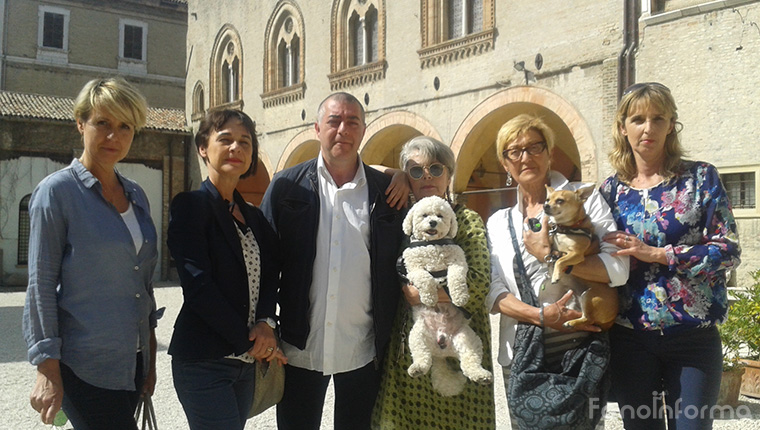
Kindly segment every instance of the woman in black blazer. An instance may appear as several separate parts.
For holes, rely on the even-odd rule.
[[[200,190],[178,194],[171,203],[168,237],[169,251],[176,262],[184,296],[184,303],[176,321],[170,347],[174,385],[191,429],[243,429],[254,394],[254,364],[256,360],[277,361],[283,365],[287,360],[277,347],[275,334],[278,266],[276,261],[275,234],[259,209],[245,202],[235,189],[240,178],[253,174],[257,165],[258,142],[254,123],[244,112],[229,109],[212,111],[202,120],[195,138],[197,149],[208,169],[208,179],[202,183]]]

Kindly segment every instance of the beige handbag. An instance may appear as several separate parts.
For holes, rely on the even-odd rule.
[[[248,416],[250,418],[259,414],[265,411],[279,402],[283,396],[285,375],[284,365],[280,364],[276,359],[271,362],[261,362],[257,361],[255,364],[255,388],[253,401]]]

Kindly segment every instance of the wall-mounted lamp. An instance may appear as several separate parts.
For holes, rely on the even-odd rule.
[[[514,62],[514,69],[517,71],[524,72],[525,78],[525,84],[529,85],[530,81],[535,81],[535,73],[529,70],[525,66],[524,60],[519,62]],[[543,59],[542,54],[538,53],[535,58],[534,64],[537,70],[540,70],[543,64]]]

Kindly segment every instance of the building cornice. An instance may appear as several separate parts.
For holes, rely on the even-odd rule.
[[[384,60],[372,63],[347,69],[328,75],[332,91],[342,90],[351,87],[369,83],[384,79],[387,66],[387,62]]]
[[[489,51],[493,49],[496,34],[496,30],[492,28],[460,38],[440,43],[417,51],[420,57],[422,69],[448,63],[457,60],[481,54]]]
[[[114,68],[101,67],[79,64],[68,63],[64,64],[23,57],[11,56],[6,56],[5,59],[6,64],[11,65],[13,64],[45,68],[56,71],[65,70],[69,70],[78,71],[102,75],[119,75],[128,78],[133,78],[145,81],[151,81],[171,84],[184,87],[186,80],[182,77],[176,77],[164,75],[150,74],[132,73]]]

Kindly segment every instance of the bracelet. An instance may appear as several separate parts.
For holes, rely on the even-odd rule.
[[[545,324],[544,315],[544,307],[542,306],[539,310],[539,317],[540,327],[543,328],[544,328]]]

